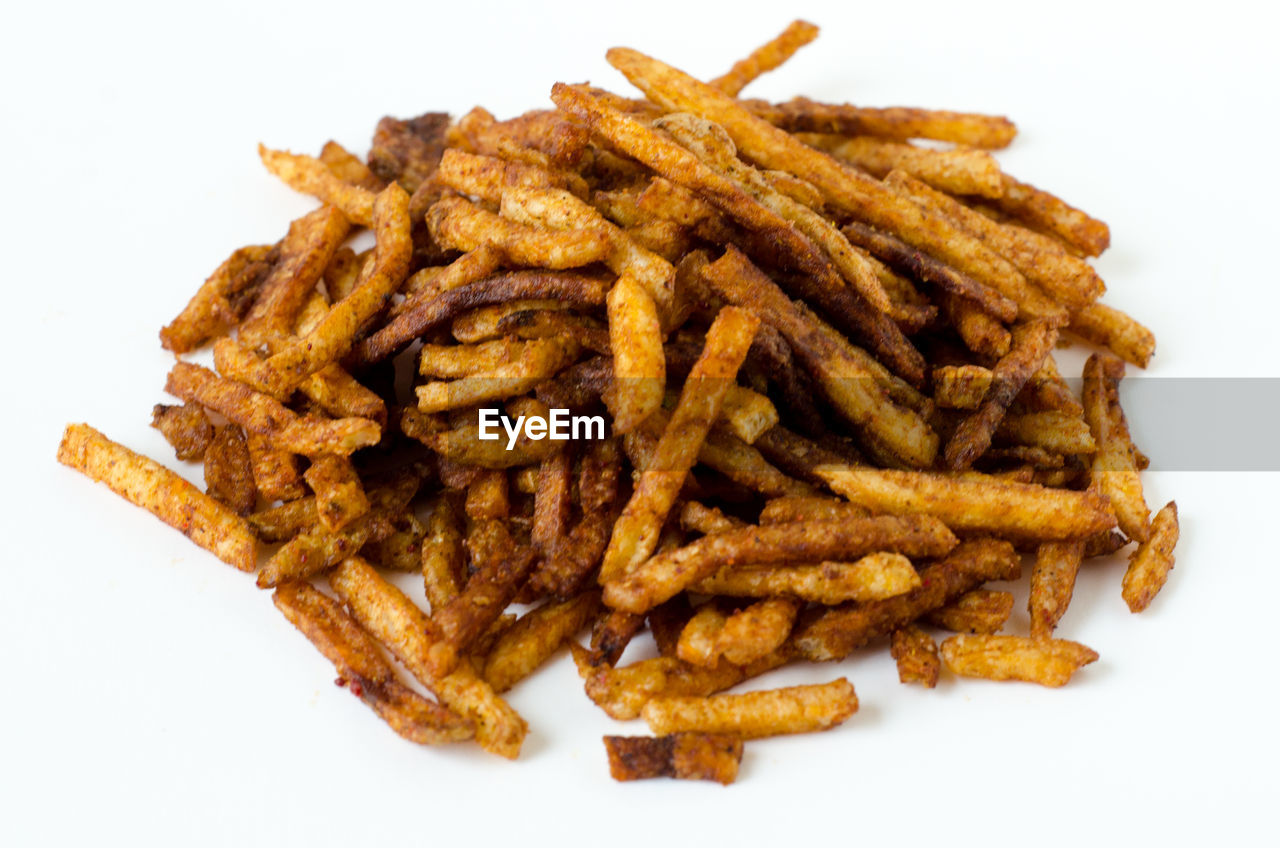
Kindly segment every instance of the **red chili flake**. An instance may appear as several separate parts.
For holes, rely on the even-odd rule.
[[[358,681],[352,681],[349,688],[352,694],[358,697],[362,697],[363,693],[363,689],[361,685]]]
[[[339,676],[334,680],[334,684],[339,687],[345,687],[347,682],[343,677]]]

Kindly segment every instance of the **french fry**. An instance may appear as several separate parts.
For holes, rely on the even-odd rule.
[[[826,684],[788,687],[736,695],[715,695],[707,697],[661,697],[650,700],[643,708],[643,717],[653,732],[663,734],[682,732],[727,733],[746,739],[827,730],[842,723],[858,709],[858,702],[852,686],[845,677]]]
[[[496,470],[488,470],[479,472],[467,487],[464,505],[464,511],[467,518],[477,522],[486,519],[504,519],[508,517],[511,509],[508,478],[505,472]]]
[[[783,652],[776,652],[745,667],[723,662],[711,667],[695,666],[667,656],[644,660],[622,667],[595,664],[587,650],[571,642],[570,647],[587,695],[611,717],[620,720],[638,719],[646,703],[653,698],[682,696],[699,697],[722,691],[784,664],[787,658]]]
[[[204,475],[208,494],[242,516],[250,513],[256,504],[258,493],[254,479],[251,460],[243,429],[234,425],[216,428],[214,439],[205,452],[204,463]]]
[[[1121,311],[1100,303],[1095,303],[1073,314],[1067,329],[1072,334],[1090,343],[1106,348],[1119,357],[1142,368],[1146,368],[1155,352],[1155,338],[1151,331]]]
[[[456,250],[471,251],[485,245],[491,245],[503,253],[509,261],[519,266],[558,270],[576,268],[606,260],[610,250],[609,239],[602,229],[566,231],[539,229],[517,223],[482,209],[461,197],[443,198],[432,206],[427,219],[432,236],[441,244]]]
[[[375,421],[359,418],[331,420],[310,416],[299,416],[268,395],[256,392],[247,386],[220,377],[207,369],[192,363],[178,362],[173,366],[166,383],[166,391],[189,402],[196,402],[221,414],[239,425],[268,437],[273,446],[312,457],[326,453],[349,455],[359,448],[376,444],[381,436],[381,429]]]
[[[1035,563],[1032,571],[1028,607],[1031,621],[1030,634],[1033,639],[1049,639],[1071,601],[1077,574],[1083,558],[1085,543],[1079,540],[1044,543],[1037,547]]]
[[[916,625],[907,625],[893,631],[891,635],[891,654],[896,661],[900,683],[919,683],[931,689],[936,687],[941,665],[937,646],[932,637]]]
[[[296,455],[273,447],[266,437],[256,432],[246,431],[246,442],[249,450],[255,484],[262,497],[266,500],[291,501],[305,496],[306,488],[303,484],[303,478]]]
[[[934,397],[939,406],[947,408],[972,410],[980,407],[992,383],[994,376],[991,370],[977,365],[962,365],[958,366],[942,366],[933,371]]]
[[[819,604],[834,605],[849,601],[869,602],[899,596],[921,586],[920,578],[908,559],[900,554],[886,553],[872,553],[853,562],[825,562],[813,565],[787,565],[758,568],[726,566],[691,586],[691,590],[700,593],[738,597],[786,597]]]
[[[913,472],[830,466],[818,471],[832,489],[854,503],[878,513],[916,513],[933,516],[957,531],[984,532],[1042,541],[1088,537],[1115,527],[1115,519],[1106,498],[1095,493],[1051,489],[1040,486],[976,477],[958,477],[926,472]]]
[[[1149,512],[1135,460],[1135,452],[1124,415],[1119,403],[1118,386],[1124,372],[1124,364],[1113,357],[1095,354],[1085,363],[1082,395],[1085,417],[1097,448],[1090,467],[1091,480],[1097,491],[1109,499],[1120,529],[1131,540],[1145,542],[1150,536]]]
[[[661,405],[665,384],[665,361],[662,350],[661,324],[656,305],[649,294],[633,276],[623,273],[609,292],[608,303],[610,346],[616,353],[613,358],[613,381],[604,398],[614,419],[614,431],[623,434],[633,431]]]
[[[982,589],[974,589],[945,605],[928,613],[924,618],[931,624],[954,632],[988,634],[1000,632],[1012,611],[1013,601],[1012,593]]]
[[[441,638],[432,646],[428,660],[438,676],[443,677],[455,668],[459,658],[468,650],[509,604],[535,564],[533,550],[526,546],[510,546],[477,564],[477,568],[457,597],[432,612],[431,621]]]
[[[447,493],[441,493],[431,500],[431,511],[426,521],[426,530],[421,549],[421,566],[424,580],[426,597],[433,610],[445,606],[460,593],[465,571],[465,555],[462,531],[454,503]]]
[[[1006,118],[980,114],[898,107],[872,108],[820,103],[801,96],[785,103],[773,104],[758,100],[744,101],[743,105],[753,113],[781,129],[790,132],[810,132],[857,136],[863,135],[902,140],[917,138],[948,142],[985,149],[1006,148],[1016,135],[1016,126]]]
[[[736,778],[743,750],[742,740],[733,735],[693,733],[680,733],[657,737],[633,737],[607,736],[603,737],[612,778],[619,781],[627,781],[663,777],[685,780],[710,780],[726,785],[733,783]]]
[[[717,653],[726,660],[736,665],[746,665],[779,649],[787,639],[799,609],[799,601],[787,598],[769,598],[753,604],[733,614],[726,619],[717,637]]]
[[[719,637],[729,616],[729,610],[722,604],[712,601],[699,606],[685,625],[678,640],[675,655],[681,660],[696,666],[713,667],[719,662],[721,654]]]
[[[781,524],[790,522],[814,520],[835,520],[856,519],[868,517],[870,513],[865,509],[836,497],[824,496],[784,496],[769,500],[759,515],[759,524]]]
[[[254,571],[257,567],[257,540],[248,523],[231,509],[206,495],[175,473],[111,440],[86,424],[68,424],[59,447],[58,461],[105,485],[118,495],[145,509],[170,526],[180,531],[198,545],[241,571]]]
[[[412,249],[408,211],[408,195],[395,183],[375,197],[373,212],[377,244],[372,263],[366,267],[353,292],[330,309],[313,330],[267,360],[266,368],[271,377],[265,388],[294,385],[344,356],[352,345],[356,333],[386,302],[407,276]]]
[[[561,444],[549,439],[533,440],[523,429],[510,450],[503,439],[479,439],[479,423],[469,424],[449,430],[417,434],[415,438],[444,458],[463,465],[493,470],[509,468],[539,463],[561,449]],[[548,407],[539,401],[526,398],[517,398],[508,402],[506,407],[508,414],[517,417],[524,414],[545,418],[549,413]]]
[[[469,739],[476,733],[472,722],[421,696],[401,683],[371,637],[344,611],[339,603],[305,583],[289,583],[277,589],[272,600],[289,621],[303,633],[335,667],[343,684],[355,695],[365,701],[399,735],[418,744],[441,744]]]
[[[1077,415],[1058,412],[1039,412],[1022,414],[1008,414],[1002,419],[995,432],[995,436],[998,441],[1036,447],[1061,454],[1093,454],[1096,449],[1096,444],[1086,423]]]
[[[962,543],[948,556],[921,569],[920,587],[904,595],[874,602],[833,607],[796,624],[789,645],[797,654],[812,661],[839,660],[875,639],[885,637],[897,629],[913,622],[922,615],[939,608],[989,580],[1016,579],[1020,572],[1020,560],[1014,548],[1007,542],[991,539],[976,539]]]
[[[598,606],[598,596],[593,593],[585,593],[575,598],[562,602],[550,602],[523,615],[499,637],[487,655],[482,676],[498,693],[504,692],[529,675],[547,660],[568,640],[581,630]]]
[[[214,428],[204,411],[199,405],[189,403],[178,406],[158,404],[153,407],[152,426],[161,431],[167,441],[175,450],[176,457],[181,461],[201,460],[214,438]]]
[[[1097,660],[1098,654],[1082,644],[1066,640],[1035,640],[1024,637],[980,634],[951,636],[941,644],[942,660],[948,669],[957,675],[1002,681],[1009,680],[1032,682],[1051,687],[1059,687],[1066,684],[1078,669]]]
[[[259,143],[258,153],[266,168],[296,191],[311,195],[327,204],[331,204],[342,212],[351,222],[372,228],[374,221],[374,192],[346,182],[340,178],[323,162],[315,157],[270,149]]]
[[[443,705],[475,723],[477,742],[486,750],[509,759],[517,758],[527,730],[527,723],[477,675],[468,662],[460,662],[448,677],[436,677],[426,659],[435,641],[434,629],[426,615],[394,586],[382,579],[367,562],[354,557],[344,561],[329,577],[330,584],[358,623],[391,652],[422,684],[435,693]]]
[[[997,428],[1006,415],[1009,406],[1033,373],[1041,367],[1057,340],[1057,330],[1047,322],[1037,320],[1015,326],[1012,332],[1013,342],[1009,352],[997,362],[992,371],[992,382],[981,404],[973,413],[962,420],[944,449],[944,458],[949,468],[959,470],[968,468],[986,451]]]
[[[238,341],[254,348],[274,338],[287,336],[292,333],[297,315],[317,285],[349,230],[348,219],[332,205],[322,207],[292,222],[279,247],[279,258],[260,285],[258,295],[238,329]],[[175,353],[183,351],[175,348]]]
[[[572,504],[572,451],[565,449],[544,460],[539,469],[538,480],[535,496],[533,526],[530,533],[530,540],[537,552],[544,557],[566,533]]]
[[[438,183],[462,193],[496,204],[501,202],[504,189],[512,188],[552,188],[570,190],[579,186],[580,178],[576,181],[564,174],[522,163],[469,153],[455,148],[444,150],[435,178]]]
[[[1131,554],[1129,564],[1123,579],[1123,597],[1132,612],[1139,612],[1146,609],[1163,586],[1174,565],[1173,551],[1179,536],[1179,527],[1176,503],[1171,501],[1157,513],[1151,524],[1151,535]]]
[[[987,151],[965,148],[939,150],[916,147],[904,142],[865,136],[846,136],[807,133],[797,136],[805,143],[827,152],[836,158],[882,179],[891,171],[898,169],[941,191],[953,194],[998,197],[1003,191],[1002,175],[995,159]]]
[[[623,611],[612,610],[598,618],[592,630],[590,643],[592,663],[598,665],[616,665],[633,638],[643,629],[646,616]]]
[[[510,334],[510,330],[500,326],[506,318],[532,312],[544,313],[569,309],[568,305],[555,300],[516,300],[482,307],[458,316],[451,324],[450,331],[455,340],[466,345],[471,345],[500,339]],[[455,346],[438,346],[442,348]]]
[[[995,318],[967,299],[943,291],[938,293],[938,300],[942,313],[960,336],[966,347],[975,353],[991,359],[997,359],[1007,354],[1011,345],[1011,335],[1008,329]]]
[[[707,534],[728,531],[745,524],[742,520],[726,515],[716,507],[710,507],[695,501],[686,501],[680,510],[680,525],[684,530]]]
[[[1072,247],[1089,256],[1099,256],[1110,244],[1110,232],[1106,224],[1069,205],[1054,195],[1004,175],[1002,192],[989,201],[1000,211],[1035,228],[1050,232]]]
[[[603,305],[608,288],[605,280],[597,276],[575,273],[540,271],[516,271],[473,281],[420,301],[414,307],[404,310],[391,321],[355,346],[346,361],[355,366],[367,366],[386,359],[414,340],[446,325],[458,315],[476,308],[516,299],[535,299],[552,298],[583,307]]]
[[[1054,243],[1038,240],[1026,230],[994,221],[943,193],[945,187],[923,185],[929,181],[900,171],[890,175],[886,182],[928,208],[955,221],[968,232],[983,241],[1008,260],[1032,283],[1036,284],[1061,304],[1074,311],[1087,307],[1105,291],[1105,285],[1094,269],[1085,262]],[[1020,301],[1030,311],[1044,312],[1034,301]]]
[[[336,533],[367,512],[370,506],[359,477],[348,458],[332,454],[324,454],[314,458],[304,477],[314,493],[319,524],[328,532]]]
[[[725,395],[744,359],[759,322],[752,314],[740,309],[724,308],[707,333],[703,350],[685,383],[675,410],[658,443],[652,463],[642,474],[636,489],[615,525],[601,570],[601,583],[621,580],[654,551],[660,529],[713,422],[718,416]],[[647,606],[629,611],[644,612]]]
[[[279,246],[261,245],[244,247],[237,250],[213,272],[177,317],[159,332],[163,348],[178,354],[190,352],[208,340],[224,333],[238,322],[279,258]]]
[[[318,524],[318,514],[314,497],[304,497],[249,514],[246,518],[260,540],[267,542],[281,542],[290,540],[298,535],[315,529]]]
[[[531,340],[504,345],[504,350],[494,356],[506,360],[489,368],[482,368],[454,381],[434,381],[418,386],[415,391],[419,410],[428,413],[475,406],[487,401],[500,400],[525,394],[572,363],[580,351],[574,339],[561,337]],[[428,363],[428,350],[424,355],[422,370],[447,370],[436,367],[439,357]]]
[[[839,522],[801,522],[779,525],[745,527],[739,530],[704,537],[680,549],[653,557],[617,580],[605,581],[605,601],[611,608],[642,612],[666,600],[686,587],[712,575],[720,565],[763,565],[845,559],[879,551],[897,552],[909,556],[940,556],[956,545],[955,537],[938,521],[920,515],[906,518],[879,517]]]
[[[384,187],[382,180],[375,175],[362,160],[331,139],[324,144],[318,157],[332,173],[344,182],[375,192],[381,191]]]
[[[731,97],[737,97],[743,88],[762,75],[778,68],[800,49],[815,39],[819,33],[819,27],[798,19],[788,25],[780,34],[752,52],[749,56],[735,63],[729,72],[712,80],[709,84]]]

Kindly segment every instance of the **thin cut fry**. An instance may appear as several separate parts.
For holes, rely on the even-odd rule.
[[[718,695],[707,697],[661,697],[652,699],[644,706],[643,716],[652,731],[661,734],[681,732],[728,733],[744,739],[827,730],[842,723],[858,709],[858,702],[852,686],[845,677],[826,684],[788,687],[736,695]]]
[[[1098,654],[1082,644],[1066,640],[1033,640],[1025,637],[992,635],[957,635],[944,640],[941,647],[942,658],[947,668],[958,675],[996,680],[1014,680],[1032,682],[1051,687],[1059,687],[1066,684],[1078,669],[1097,660]]]
[[[1157,513],[1151,524],[1151,536],[1132,553],[1128,568],[1123,579],[1123,596],[1132,613],[1145,610],[1163,586],[1174,563],[1173,551],[1179,536],[1179,527],[1176,503],[1171,501]]]

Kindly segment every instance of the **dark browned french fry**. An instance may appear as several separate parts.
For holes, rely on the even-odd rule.
[[[734,783],[743,751],[742,739],[732,735],[700,733],[678,733],[657,737],[631,737],[603,736],[612,777],[619,781],[627,781],[663,777],[685,780],[711,780],[726,785]]]
[[[891,653],[897,664],[900,682],[905,683],[917,682],[931,689],[936,686],[941,666],[937,646],[932,637],[918,626],[907,625],[893,631],[891,635]]]

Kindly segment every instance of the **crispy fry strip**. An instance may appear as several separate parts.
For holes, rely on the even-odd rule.
[[[1118,395],[1119,382],[1124,373],[1124,364],[1113,357],[1095,354],[1085,364],[1082,395],[1085,417],[1097,448],[1091,464],[1091,481],[1096,490],[1109,499],[1120,529],[1131,540],[1145,542],[1150,535],[1149,513],[1135,459],[1135,451]]]
[[[344,611],[339,603],[305,583],[289,583],[277,589],[273,596],[274,604],[334,665],[342,682],[358,697],[365,701],[398,735],[420,744],[442,744],[473,738],[475,731],[472,722],[421,696],[400,682],[391,666],[382,656],[375,641]]]
[[[747,57],[735,63],[727,73],[710,81],[711,85],[731,97],[736,97],[747,85],[764,74],[774,70],[782,65],[800,49],[818,37],[819,27],[805,21],[797,19],[789,24],[779,35],[757,48]]]
[[[196,544],[242,571],[253,571],[257,566],[257,540],[246,521],[226,506],[209,497],[175,473],[111,440],[86,424],[69,424],[65,431],[57,454],[59,462],[107,485],[112,491],[146,510],[187,536]]]
[[[1098,654],[1082,644],[1065,640],[1034,640],[1024,637],[992,635],[957,635],[942,642],[941,653],[945,666],[955,674],[1001,681],[1010,680],[1032,682],[1051,687],[1059,687],[1066,684],[1078,669],[1097,660]]]
[[[486,659],[482,676],[498,693],[505,692],[518,682],[528,676],[547,660],[568,640],[581,630],[598,605],[598,595],[590,592],[564,602],[550,602],[523,615],[498,638]]]
[[[1157,513],[1152,522],[1150,537],[1131,554],[1129,565],[1123,579],[1123,597],[1132,612],[1139,612],[1146,609],[1167,580],[1168,573],[1174,566],[1173,551],[1179,536],[1179,527],[1176,503],[1171,501]]]
[[[931,689],[936,687],[941,665],[937,646],[932,637],[918,626],[909,625],[894,630],[891,636],[891,654],[896,661],[900,683],[919,683]]]
[[[979,477],[946,476],[934,473],[828,466],[818,471],[832,489],[857,504],[880,513],[919,513],[936,517],[955,530],[986,532],[1014,537],[1041,540],[1084,538],[1109,529],[1116,524],[1106,498],[1094,493],[1051,489],[1040,486]]]
[[[851,563],[825,562],[815,565],[786,565],[760,568],[725,566],[710,576],[693,584],[689,589],[699,593],[737,597],[787,597],[827,605],[834,605],[849,601],[869,602],[901,595],[920,587],[920,578],[908,559],[900,554],[886,553],[871,553]]]
[[[258,153],[266,168],[296,191],[313,196],[341,210],[344,215],[353,222],[368,227],[374,226],[374,192],[346,182],[337,176],[324,162],[314,157],[270,149],[259,143]]]
[[[1003,191],[1002,175],[995,159],[986,151],[964,148],[937,150],[912,146],[908,143],[865,136],[850,137],[835,135],[808,133],[797,136],[804,142],[827,152],[836,158],[882,179],[891,171],[899,169],[939,190],[954,194],[998,197]]]
[[[901,107],[871,108],[821,103],[800,96],[785,103],[773,104],[758,100],[744,101],[744,105],[753,113],[781,129],[790,132],[826,133],[853,136],[865,135],[900,140],[919,138],[943,141],[985,149],[1006,148],[1016,134],[1016,127],[1006,117]]]
[[[879,551],[889,551],[911,556],[940,556],[956,545],[955,537],[938,521],[920,515],[904,518],[884,517],[832,522],[820,521],[764,526],[750,526],[724,533],[706,536],[682,548],[652,558],[619,579],[605,582],[605,602],[614,609],[642,612],[666,600],[688,586],[710,576],[722,565],[762,565],[844,559]]]
[[[858,702],[852,685],[843,677],[826,684],[788,687],[736,695],[717,695],[706,697],[659,697],[651,700],[643,707],[643,716],[650,729],[659,734],[682,732],[729,733],[744,739],[827,730],[842,723],[858,709]]]
[[[1039,545],[1036,552],[1036,560],[1032,571],[1028,604],[1031,621],[1030,634],[1033,639],[1049,639],[1071,601],[1077,574],[1083,558],[1085,543],[1079,540],[1062,542],[1050,542]]]

